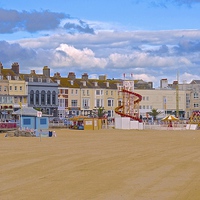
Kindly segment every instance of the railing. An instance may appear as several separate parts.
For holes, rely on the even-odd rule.
[[[178,122],[173,123],[171,127],[169,124],[170,123],[155,123],[157,122],[153,123],[143,122],[144,124],[144,129],[150,129],[165,130],[185,130],[186,128],[186,126],[187,124],[181,122],[177,123]]]
[[[65,122],[49,122],[49,126],[50,128],[57,127],[65,127],[67,126],[63,123]]]

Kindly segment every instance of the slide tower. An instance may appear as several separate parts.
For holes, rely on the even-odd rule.
[[[142,96],[139,94],[134,92],[134,82],[133,80],[131,81],[123,81],[123,87],[119,94],[122,98],[122,105],[119,106],[115,108],[115,112],[122,117],[128,117],[133,120],[135,120],[141,122],[143,121],[140,119],[139,108],[139,104],[142,99]]]

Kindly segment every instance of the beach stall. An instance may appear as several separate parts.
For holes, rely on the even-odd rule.
[[[70,119],[70,120],[72,123],[70,127],[70,128],[80,130],[96,130],[101,129],[101,121],[103,120],[96,118],[89,118],[86,116],[76,116]]]
[[[165,122],[167,122],[168,126],[169,127],[173,127],[174,123],[175,122],[179,121],[179,119],[172,115],[169,115],[167,116],[162,119],[161,120]]]

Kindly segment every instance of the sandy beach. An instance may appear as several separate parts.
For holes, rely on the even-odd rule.
[[[103,130],[91,131],[60,129],[56,129],[57,137],[45,138],[17,137],[5,137],[4,133],[0,134],[0,200],[7,200],[96,200],[200,200],[200,131],[170,131],[148,130]]]

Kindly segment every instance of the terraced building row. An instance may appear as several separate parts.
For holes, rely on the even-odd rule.
[[[101,75],[96,79],[91,79],[87,73],[84,73],[79,79],[74,72],[69,72],[66,78],[58,72],[51,76],[50,69],[48,66],[43,66],[43,74],[37,74],[35,70],[31,70],[30,73],[20,73],[20,65],[16,62],[12,64],[11,69],[2,67],[4,66],[0,62],[0,118],[3,119],[10,118],[13,111],[27,106],[36,108],[44,113],[57,117],[63,118],[75,115],[93,116],[99,107],[104,107],[105,110],[109,118],[114,118],[115,114],[114,110],[118,106],[122,104],[123,99],[120,92],[123,86],[123,79],[107,79],[106,75]],[[154,88],[152,82],[146,82],[142,80],[129,80],[134,82],[136,92],[142,95],[142,100],[140,103],[140,114],[143,118],[147,117],[146,113],[150,111],[154,108],[162,111],[163,115],[167,113],[174,113],[178,112],[179,117],[189,118],[192,112],[200,109],[200,80],[194,80],[190,83],[182,83],[180,84],[176,81],[169,85],[167,79],[161,79],[159,88]]]

